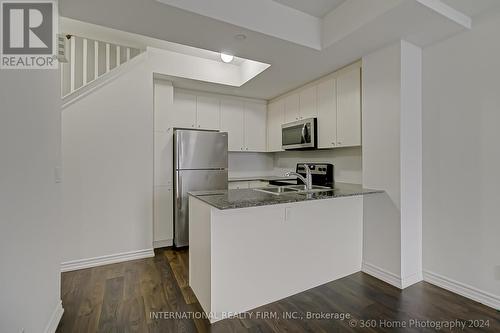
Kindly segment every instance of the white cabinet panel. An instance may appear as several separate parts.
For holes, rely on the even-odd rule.
[[[336,82],[334,78],[320,83],[317,87],[317,103],[318,117],[317,122],[318,136],[318,148],[332,148],[336,146],[337,126],[336,89]]]
[[[361,73],[360,68],[341,74],[337,79],[337,146],[341,147],[350,146],[361,146]]]
[[[172,186],[173,172],[172,155],[173,157],[173,138],[172,131],[167,131],[163,132],[154,132],[154,186]]]
[[[154,88],[154,127],[156,131],[165,131],[172,126],[169,122],[169,115],[172,111],[173,99],[173,86],[168,82],[157,80],[159,81],[155,81]]]
[[[285,98],[285,123],[292,122],[298,120],[299,120],[299,94],[297,93],[293,93],[295,94],[290,95]]]
[[[221,130],[227,132],[228,132],[228,151],[244,151],[244,109],[243,102],[238,100],[228,99],[221,99]]]
[[[272,152],[282,151],[282,135],[281,126],[285,121],[285,114],[284,107],[285,105],[284,100],[279,100],[268,105],[267,126],[268,129],[267,134],[267,151]]]
[[[228,184],[228,188],[231,189],[248,189],[249,187],[249,182],[245,181],[238,181],[236,182],[229,182]]]
[[[173,112],[169,116],[172,127],[190,128],[194,128],[196,124],[196,95],[177,91],[174,91],[174,103]]]
[[[245,102],[244,105],[245,112],[244,117],[245,129],[244,127],[245,145],[245,151],[260,152],[266,152],[266,142],[267,128],[266,124],[267,120],[267,107],[265,103],[249,102]]]
[[[299,93],[299,118],[304,119],[318,116],[317,115],[316,98],[317,97],[316,90],[316,86],[312,86],[304,89]]]
[[[197,128],[204,129],[220,129],[220,103],[219,99],[215,97],[203,96],[197,96]]]
[[[173,202],[172,189],[165,186],[157,186],[154,190],[154,224],[153,229],[154,241],[158,241],[173,240]]]

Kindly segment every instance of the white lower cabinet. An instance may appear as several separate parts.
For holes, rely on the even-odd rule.
[[[231,189],[247,189],[249,188],[249,184],[248,181],[237,181],[235,182],[229,182],[228,184],[228,188]]]
[[[173,193],[171,188],[167,186],[155,186],[154,193],[154,229],[153,227],[154,243],[155,247],[170,246],[173,238]]]

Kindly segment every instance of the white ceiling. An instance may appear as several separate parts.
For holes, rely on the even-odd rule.
[[[239,88],[181,80],[185,88],[211,91],[231,95],[270,99],[331,72],[360,58],[366,54],[400,39],[405,39],[419,46],[426,46],[464,30],[464,26],[446,16],[446,7],[441,12],[429,8],[429,4],[441,3],[437,0],[347,0],[321,20],[297,11],[278,10],[270,3],[278,4],[270,0],[211,0],[209,7],[207,0],[60,0],[60,15],[83,21],[145,36],[217,52],[230,51],[237,56],[270,64],[269,68]],[[464,10],[476,15],[487,11],[498,10],[500,0],[446,0],[447,4],[453,6],[456,1],[458,10],[462,5]],[[313,39],[314,20],[322,21],[321,26],[331,36],[325,46],[321,41],[318,49],[317,39],[308,44],[307,33],[300,36],[301,40],[293,40],[302,30],[302,23],[309,28]],[[242,41],[233,36],[244,33],[248,37]],[[258,8],[274,9],[273,13]],[[307,10],[322,6],[311,5]],[[318,30],[320,37],[326,35]],[[180,8],[189,6],[190,10]],[[224,3],[224,7],[217,6]]]
[[[469,16],[473,17],[483,12],[489,8],[500,2],[499,0],[440,0],[444,3],[456,9]]]
[[[346,0],[272,0],[284,5],[295,9],[316,17],[321,18],[333,10],[338,6]]]

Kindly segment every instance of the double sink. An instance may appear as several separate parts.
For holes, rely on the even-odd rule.
[[[307,193],[330,192],[335,190],[329,187],[314,185],[308,190],[305,185],[289,185],[285,186],[281,186],[264,188],[258,188],[253,190],[266,193],[276,195],[298,193]]]

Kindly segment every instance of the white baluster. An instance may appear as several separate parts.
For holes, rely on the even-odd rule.
[[[75,53],[76,45],[76,40],[75,36],[71,36],[70,41],[70,50],[71,54],[70,59],[70,93],[72,93],[75,89],[75,75],[76,51]]]
[[[108,43],[106,43],[106,73],[110,71],[110,44]]]
[[[99,43],[96,39],[96,41],[94,41],[94,79],[95,81],[98,77],[99,61]]]
[[[120,46],[117,45],[116,48],[116,66],[117,68],[120,64],[121,59],[119,58],[121,57],[120,52],[121,51]]]
[[[84,87],[87,83],[87,44],[87,40],[85,37],[83,40],[83,59],[82,57],[83,71],[82,75],[83,79],[83,85]]]

